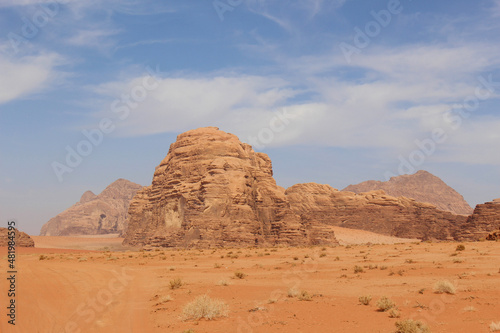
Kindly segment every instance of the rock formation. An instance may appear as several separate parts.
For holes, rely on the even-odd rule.
[[[357,194],[353,192],[339,191],[328,185],[323,185],[312,183],[294,185],[287,189],[285,193],[293,211],[300,215],[303,220],[320,222],[324,224],[356,229],[360,229],[396,237],[409,238],[449,240],[455,239],[467,217],[439,210],[431,204],[423,203],[404,197],[393,197],[380,190]]]
[[[333,232],[327,227],[308,220],[302,220],[292,212],[283,189],[277,186],[273,177],[271,160],[266,154],[253,152],[251,145],[240,142],[235,135],[223,132],[214,127],[209,127],[189,131],[179,135],[176,142],[172,144],[166,157],[155,170],[151,185],[140,190],[131,202],[129,210],[129,222],[125,237],[124,244],[136,246],[148,246],[171,247],[176,246],[199,247],[292,245],[321,244],[337,244]]]
[[[376,190],[384,190],[388,195],[396,197],[402,196],[413,199],[419,202],[429,203],[435,205],[438,209],[451,212],[455,214],[471,215],[473,210],[460,194],[450,187],[439,178],[426,171],[421,170],[412,175],[404,175],[393,177],[388,181],[384,182],[371,180],[363,182],[359,184],[346,187],[343,191],[348,191],[357,193],[361,193]]]
[[[96,195],[90,191],[86,191],[82,196],[79,202],[50,220],[41,228],[40,236],[64,236],[87,235],[110,234],[122,233],[126,227],[127,221],[127,214],[130,201],[136,193],[142,186],[124,179],[119,179],[110,185],[98,195]]]
[[[27,234],[18,230],[16,230],[16,247],[34,247],[34,242],[32,238]],[[9,230],[6,228],[0,228],[0,247],[3,246],[8,246],[8,242],[9,242],[8,236]]]
[[[463,228],[461,235],[463,240],[476,240],[485,239],[489,233],[496,231],[500,229],[500,198],[492,201],[477,205],[472,215],[468,217],[467,221]]]

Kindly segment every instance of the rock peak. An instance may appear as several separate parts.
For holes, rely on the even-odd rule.
[[[299,245],[323,243],[328,244],[336,243],[333,233],[326,228],[310,222],[303,223],[298,215],[293,213],[282,189],[277,186],[273,177],[271,160],[266,154],[254,152],[251,146],[240,141],[235,135],[222,131],[215,127],[207,127],[188,131],[177,136],[177,140],[171,144],[167,155],[155,170],[152,184],[138,192],[132,201],[129,210],[130,220],[124,243],[132,245],[168,247],[180,246],[195,247],[248,246],[268,246],[278,244]]]
[[[420,170],[415,173],[410,175],[404,175],[393,177],[388,181],[384,182],[380,181],[367,181],[354,185],[350,185],[343,190],[359,193],[375,190],[383,190],[389,195],[397,197],[402,196],[413,199],[420,202],[429,203],[434,205],[441,210],[448,211],[456,214],[465,215],[470,215],[473,210],[461,195],[449,186],[438,177],[424,170]]]

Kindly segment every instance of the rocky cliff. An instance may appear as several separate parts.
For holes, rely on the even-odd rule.
[[[386,194],[396,197],[402,196],[413,199],[419,202],[429,203],[435,205],[438,209],[451,212],[455,214],[471,215],[473,210],[460,194],[437,177],[426,171],[421,170],[412,175],[404,175],[393,177],[388,181],[384,182],[371,180],[363,182],[359,184],[346,187],[343,191],[348,191],[356,193],[361,193],[376,190],[384,190]]]
[[[16,247],[34,247],[34,242],[32,238],[27,234],[18,230],[16,230]],[[9,230],[6,228],[0,228],[0,246],[8,246],[8,242],[9,242],[8,236]]]
[[[219,130],[215,126],[188,131],[178,136],[176,142],[172,144],[166,157],[155,170],[151,185],[140,190],[131,202],[129,210],[129,222],[124,242],[128,245],[169,247],[177,246],[200,247],[290,245],[323,244],[337,244],[333,232],[328,228],[314,221],[302,220],[291,210],[283,189],[277,186],[274,180],[271,161],[266,154],[254,152],[250,145],[240,142],[236,136]]]
[[[397,237],[409,238],[451,240],[456,238],[467,217],[440,210],[430,204],[418,202],[412,199],[387,195],[384,191],[380,190],[357,194],[353,192],[339,191],[328,185],[323,185],[312,183],[294,185],[286,190],[286,195],[293,211],[301,216],[303,220],[320,222],[324,224],[356,229],[360,229]]]
[[[478,240],[487,238],[490,233],[492,234],[491,238],[496,237],[493,232],[500,230],[500,198],[483,204],[479,204],[476,206],[472,215],[468,217],[466,224],[465,224],[461,233],[462,240]]]
[[[90,191],[86,191],[82,196],[79,202],[50,220],[41,228],[40,236],[64,236],[87,235],[110,234],[122,233],[126,227],[127,221],[127,214],[130,201],[136,193],[142,186],[124,179],[119,179],[110,185],[98,195],[96,195]]]

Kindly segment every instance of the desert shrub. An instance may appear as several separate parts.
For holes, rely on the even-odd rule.
[[[215,263],[214,266],[214,268],[221,268],[221,265],[217,263]]]
[[[180,278],[176,278],[172,280],[171,279],[169,283],[170,285],[170,289],[176,289],[180,288],[183,284],[182,280]]]
[[[356,265],[354,268],[354,273],[363,273],[364,271],[363,267]]]
[[[495,332],[500,331],[500,322],[494,323],[496,322],[492,322],[490,325],[490,330],[491,332]]]
[[[400,317],[400,313],[397,309],[393,308],[391,309],[390,309],[388,313],[389,313],[389,317],[392,318],[398,318]]]
[[[366,295],[368,296],[360,296],[359,298],[359,302],[364,305],[369,305],[370,301],[371,301],[372,297],[371,295]]]
[[[441,280],[443,281],[439,281],[434,285],[434,289],[436,293],[443,293],[454,294],[456,293],[456,289],[454,285],[450,282],[447,280]]]
[[[395,307],[395,303],[387,297],[385,296],[384,296],[377,301],[377,306],[379,310],[380,311],[385,312]]]
[[[48,256],[42,254],[42,255],[39,256],[39,260],[44,260],[48,259]]]
[[[184,307],[183,311],[184,319],[187,320],[197,320],[203,318],[210,320],[219,317],[227,316],[228,311],[228,307],[223,301],[216,299],[212,299],[206,294],[198,297],[193,301],[189,303]]]
[[[405,320],[397,321],[395,324],[397,329],[394,333],[430,333],[430,330],[426,325],[419,321],[415,321],[411,319],[407,319]]]
[[[461,251],[465,250],[465,245],[461,244],[459,244],[458,246],[457,244],[456,251]]]
[[[86,257],[82,257],[77,260],[80,262],[87,261],[88,259]]]
[[[301,291],[299,295],[298,296],[298,300],[303,301],[312,301],[312,295],[311,295],[306,291]]]
[[[235,278],[242,279],[244,279],[246,276],[246,274],[242,272],[238,271],[234,273]]]
[[[290,288],[287,293],[287,297],[297,297],[299,295],[299,291],[298,290],[294,288]]]
[[[167,296],[163,296],[160,298],[160,302],[162,303],[165,303],[173,300],[173,298],[169,295],[165,295]]]
[[[321,253],[319,257],[322,258],[320,257],[325,257],[328,255],[325,253]]]
[[[217,284],[217,285],[222,286],[227,286],[230,284],[225,280],[220,280]]]

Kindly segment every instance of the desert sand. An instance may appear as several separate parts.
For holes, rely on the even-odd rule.
[[[1,332],[210,332],[395,332],[395,321],[412,318],[425,322],[433,332],[488,332],[490,323],[500,321],[498,306],[500,299],[500,247],[498,242],[463,243],[466,250],[456,251],[457,243],[423,243],[413,240],[392,239],[363,231],[338,228],[334,231],[342,245],[334,247],[268,248],[241,248],[202,250],[169,249],[147,252],[123,248],[119,238],[34,237],[35,249],[18,248],[17,257],[18,268],[17,321],[15,328],[7,324],[4,313],[0,322]],[[228,305],[228,316],[209,320],[183,320],[183,307],[198,296],[204,294],[223,301]],[[397,306],[401,318],[390,318],[389,313],[378,311],[376,303],[383,296],[389,297]],[[439,294],[432,290],[437,281],[449,280],[456,288],[456,294]],[[307,300],[287,296],[293,289],[306,292],[313,297]],[[180,288],[170,289],[170,281],[178,278],[183,282]],[[360,304],[358,297],[371,295],[372,299],[369,305]],[[0,285],[3,296],[8,288],[6,279],[2,277]],[[6,262],[6,248],[1,248],[2,268]],[[235,277],[235,271],[246,275],[241,279]],[[363,267],[363,272],[354,272],[355,266]]]

